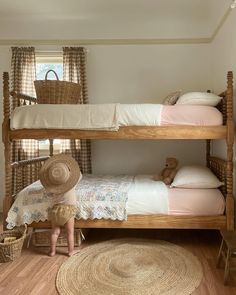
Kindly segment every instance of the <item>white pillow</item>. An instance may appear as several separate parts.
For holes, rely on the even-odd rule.
[[[209,168],[202,166],[185,166],[181,168],[180,168],[177,173],[171,185],[171,187],[187,188],[216,188],[220,187],[223,183],[218,180],[218,179],[212,172]]]
[[[213,93],[201,92],[190,92],[180,96],[176,103],[177,104],[197,105],[216,106],[221,100],[223,98]]]

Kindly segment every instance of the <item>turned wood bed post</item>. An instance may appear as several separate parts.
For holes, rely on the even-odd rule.
[[[12,182],[11,161],[11,143],[9,139],[10,121],[10,103],[9,82],[9,75],[6,71],[3,74],[3,106],[4,118],[2,128],[2,140],[4,144],[5,167],[5,194],[3,202],[3,222],[4,230],[6,227],[6,220],[8,212],[12,204]]]
[[[232,71],[229,71],[227,77],[227,106],[226,104],[227,112],[227,136],[226,140],[227,148],[227,172],[226,170],[227,178],[226,185],[227,189],[226,204],[227,228],[229,230],[233,230],[234,228],[234,208],[233,185],[233,155],[234,133],[233,110],[233,75]]]

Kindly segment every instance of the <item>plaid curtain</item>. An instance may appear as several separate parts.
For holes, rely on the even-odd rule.
[[[35,91],[33,82],[36,78],[36,66],[35,51],[34,47],[12,47],[11,72],[11,88],[18,93],[23,93],[31,96],[35,96]],[[12,162],[23,160],[27,160],[39,156],[39,148],[38,141],[34,140],[19,140],[13,142],[12,149]],[[13,177],[13,182],[15,177],[19,181],[23,183],[28,184],[36,171],[31,170],[26,172],[22,175],[18,175]],[[17,105],[17,100],[13,99],[12,106],[13,110]]]
[[[86,49],[83,47],[63,47],[63,79],[72,82],[79,83],[81,87],[81,94],[78,100],[78,104],[87,104],[88,102],[87,75],[86,77]],[[90,140],[64,140],[62,146],[62,152],[69,153],[76,159],[79,164],[82,173],[92,173],[91,162],[91,144]]]

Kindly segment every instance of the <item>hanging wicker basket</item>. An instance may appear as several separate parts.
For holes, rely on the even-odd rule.
[[[20,257],[25,237],[26,237],[27,226],[25,225],[24,227],[20,227],[16,229],[4,231],[5,232],[0,233],[0,263],[13,261],[19,257]],[[3,243],[5,238],[10,238],[12,237],[16,237],[16,240]]]
[[[35,80],[34,82],[37,98],[37,102],[40,104],[77,104],[79,103],[81,87],[78,83],[76,83],[65,81],[60,81],[57,74],[54,70],[48,70],[45,76],[45,80]],[[49,72],[53,72],[56,76],[56,80],[48,80],[47,77]]]

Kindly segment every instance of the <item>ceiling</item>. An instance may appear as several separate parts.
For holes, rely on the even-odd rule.
[[[17,1],[11,0],[0,0],[0,40],[13,39],[17,40],[38,39],[62,39],[66,40],[71,39],[91,39],[148,38],[156,39],[197,38],[210,38],[213,34],[229,7],[232,0],[66,0],[42,0],[38,1],[26,0]]]

